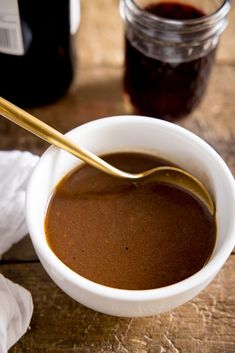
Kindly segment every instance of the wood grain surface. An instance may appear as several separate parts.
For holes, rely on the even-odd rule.
[[[235,255],[232,254],[222,270],[213,282],[198,296],[188,303],[168,313],[147,318],[129,319],[119,318],[103,315],[88,309],[69,298],[49,279],[39,262],[28,237],[26,237],[5,254],[0,263],[0,272],[9,278],[30,290],[32,294],[35,308],[30,328],[24,337],[11,349],[10,353],[142,353],[235,353]],[[46,107],[31,109],[30,111],[41,119],[63,132],[88,121],[106,116],[127,113],[127,108],[123,101],[122,88],[123,58],[123,25],[118,12],[118,0],[101,0],[91,1],[81,0],[81,23],[79,32],[74,38],[77,55],[76,77],[68,93],[60,100]],[[229,17],[230,23],[222,37],[207,92],[199,109],[177,123],[205,139],[220,153],[235,175],[235,10],[234,5]],[[0,119],[0,149],[13,149],[28,150],[40,155],[49,145],[4,119]]]
[[[155,316],[144,318],[120,318],[104,315],[84,307],[71,299],[59,289],[47,276],[39,263],[22,263],[13,265],[9,264],[2,265],[3,274],[14,281],[18,282],[31,291],[34,299],[35,308],[33,318],[28,332],[10,352],[17,353],[21,352],[28,353],[34,352],[53,353],[61,352],[66,353],[74,352],[81,353],[99,353],[104,352],[127,353],[131,352],[146,353],[163,353],[168,352],[177,353],[181,352],[204,353],[234,353],[234,341],[235,321],[234,317],[235,295],[231,288],[235,288],[235,277],[234,273],[235,257],[231,257],[217,277],[202,293],[193,300],[170,312]]]

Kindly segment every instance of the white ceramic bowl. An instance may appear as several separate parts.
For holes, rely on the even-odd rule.
[[[94,121],[74,129],[67,134],[71,139],[98,155],[113,152],[130,151],[151,153],[172,161],[193,174],[206,184],[215,199],[216,205],[218,232],[218,238],[214,252],[208,263],[198,272],[192,276],[178,283],[162,288],[150,290],[123,290],[107,287],[93,282],[75,273],[60,261],[47,245],[44,229],[44,221],[48,200],[54,187],[64,175],[81,162],[80,160],[59,149],[51,147],[42,155],[32,175],[27,191],[26,214],[27,222],[31,238],[35,249],[42,264],[49,275],[60,288],[70,296],[79,302],[90,308],[110,315],[131,317],[152,315],[169,310],[184,303],[192,298],[211,282],[230,254],[235,244],[235,185],[234,180],[227,166],[218,154],[204,141],[192,133],[176,125],[156,119],[137,116],[118,116]]]

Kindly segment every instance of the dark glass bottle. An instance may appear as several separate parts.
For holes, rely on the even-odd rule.
[[[73,77],[73,65],[70,29],[70,4],[69,0],[18,0],[18,6],[20,17],[20,25],[23,39],[24,55],[13,55],[4,53],[0,51],[0,95],[18,105],[25,107],[37,106],[47,104],[55,100],[64,94],[71,82]]]
[[[180,2],[174,1],[144,1],[145,7],[141,8],[142,1],[134,0],[122,0],[122,9],[126,24],[125,33],[125,57],[124,90],[135,111],[141,114],[171,120],[177,119],[190,113],[200,102],[206,89],[208,79],[214,60],[220,36],[227,24],[227,15],[230,8],[229,0],[214,2],[210,0],[196,2],[200,9],[191,5],[189,1]]]

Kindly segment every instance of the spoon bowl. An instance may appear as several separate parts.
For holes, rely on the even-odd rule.
[[[53,145],[62,149],[74,155],[90,165],[106,173],[116,177],[134,180],[145,178],[150,176],[154,177],[154,181],[160,181],[180,187],[195,195],[208,209],[212,216],[215,212],[215,208],[214,203],[209,193],[206,188],[195,176],[180,168],[169,166],[162,166],[138,173],[129,173],[121,170],[111,165],[99,157],[75,143],[55,129],[40,120],[27,112],[18,107],[1,97],[0,98],[0,114],[20,126],[46,141]]]

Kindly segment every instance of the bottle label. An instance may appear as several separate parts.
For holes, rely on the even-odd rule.
[[[76,33],[78,29],[80,21],[80,0],[70,0],[70,32],[72,35]]]
[[[16,55],[24,55],[24,44],[22,35],[22,31],[18,4],[18,0],[0,0],[0,52],[2,53]]]

